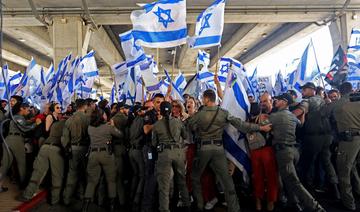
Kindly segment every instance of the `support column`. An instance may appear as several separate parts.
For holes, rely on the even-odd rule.
[[[80,16],[65,16],[67,17],[59,16],[53,17],[52,36],[52,40],[54,52],[54,64],[56,68],[60,61],[71,52],[73,56],[82,56],[83,43],[84,39],[83,37],[84,23]]]
[[[340,27],[341,38],[344,49],[347,49],[348,43],[350,39],[352,29],[355,28],[360,28],[360,17],[357,17],[356,12],[352,13],[353,12],[348,12],[346,13],[340,17],[339,23]]]

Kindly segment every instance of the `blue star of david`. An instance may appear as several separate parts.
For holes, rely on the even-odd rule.
[[[140,51],[141,49],[141,47],[135,44],[137,43],[134,41],[133,46],[137,51]]]
[[[355,75],[356,69],[357,68],[352,67],[350,67],[348,73],[349,76],[353,75],[354,73]]]
[[[201,27],[199,33],[199,35],[201,35],[204,29],[209,28],[210,28],[209,20],[212,14],[213,13],[208,13],[210,14],[205,15],[204,19],[202,19]]]
[[[157,16],[158,16],[159,19],[158,22],[163,24],[164,27],[167,28],[168,24],[172,22],[176,22],[171,18],[171,9],[165,10],[159,7],[158,6],[158,10],[153,13]]]
[[[228,64],[224,65],[223,64],[220,70],[221,74],[225,74],[223,73],[228,72],[228,68],[229,68]]]

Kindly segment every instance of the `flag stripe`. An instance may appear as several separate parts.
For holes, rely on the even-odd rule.
[[[178,30],[172,31],[153,32],[141,31],[137,30],[133,30],[133,34],[136,39],[140,39],[144,41],[149,43],[160,42],[166,42],[173,41],[179,39],[181,39],[187,36],[187,29],[185,28],[183,28]]]

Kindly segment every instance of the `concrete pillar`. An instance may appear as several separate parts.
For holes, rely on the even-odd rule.
[[[344,47],[344,45],[340,31],[338,23],[339,23],[338,21],[336,22],[332,22],[329,27],[330,34],[332,39],[333,47],[333,53],[335,53],[335,50],[336,52],[338,47],[340,44],[345,51],[346,47]]]
[[[54,52],[54,64],[56,68],[60,61],[71,52],[73,56],[81,56],[83,47],[84,35],[83,31],[85,30],[84,23],[80,16],[54,16],[53,19],[52,34],[51,32],[52,37],[52,41]]]
[[[357,16],[356,12],[348,12],[341,16],[339,21],[341,38],[344,49],[347,49],[348,43],[350,39],[351,32],[353,28],[360,28],[360,17],[357,17]]]

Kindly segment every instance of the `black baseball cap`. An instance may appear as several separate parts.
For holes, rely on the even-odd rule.
[[[276,97],[273,97],[278,100],[282,100],[286,101],[288,105],[290,105],[294,102],[292,96],[288,93],[284,93]]]
[[[302,87],[301,85],[301,89],[309,88],[315,90],[316,90],[316,88],[315,84],[311,82],[309,82],[305,83]]]
[[[86,99],[85,99],[87,103],[95,103],[99,101],[96,99],[88,98]]]

